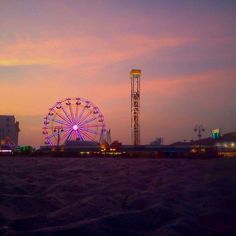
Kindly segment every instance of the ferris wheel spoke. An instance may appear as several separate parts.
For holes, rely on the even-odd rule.
[[[92,141],[94,141],[94,140],[90,135],[85,132],[81,130],[82,135],[85,136]]]
[[[82,127],[91,128],[96,128],[103,127],[103,125],[101,124],[97,124],[93,125],[89,124],[86,124]]]
[[[63,140],[67,139],[65,138],[70,134],[68,133],[72,130],[65,130],[64,134],[63,134],[61,139]]]
[[[76,109],[74,118],[74,122],[77,123],[78,110],[79,106],[79,105],[76,104]]]
[[[71,135],[71,139],[74,140],[75,140],[77,136],[75,131],[73,131]]]
[[[67,136],[74,130],[71,128],[66,128],[64,134],[65,132],[65,136]]]
[[[64,131],[65,135],[64,133],[63,137],[65,141],[70,139],[72,135],[74,132],[74,130],[72,128],[68,127],[66,128],[65,129],[65,133]]]
[[[84,141],[84,139],[78,130],[77,131],[77,136],[80,140]]]
[[[48,118],[49,120],[60,124],[67,125],[65,121],[54,119]]]
[[[53,145],[53,144],[49,138],[47,137],[45,137],[44,141],[45,139],[45,143],[52,145]]]
[[[84,107],[86,106],[84,106],[78,117],[78,119],[76,116],[77,120],[76,118],[76,123],[79,123],[81,118],[82,117],[84,113],[86,108]]]
[[[54,136],[56,142],[59,137],[57,136],[60,135],[60,138],[61,142],[65,143],[63,142],[65,139],[66,136],[67,138],[69,131],[68,129],[70,128],[65,128],[64,126],[63,131],[59,132],[59,134],[55,133],[53,134],[55,135],[51,135],[52,137],[51,138]]]
[[[53,137],[55,137],[59,134],[55,133],[52,133],[51,135],[46,138],[51,139]]]
[[[62,115],[55,111],[55,114],[65,121],[67,123],[68,123],[68,119],[67,121],[66,117],[62,116]]]
[[[90,112],[89,112],[83,117],[84,118],[80,120],[79,123],[84,122],[93,112],[91,109]]]
[[[68,131],[68,134],[65,141],[71,140],[70,139],[70,138],[73,132],[73,130],[69,130],[71,131]]]
[[[64,107],[62,105],[61,107],[68,120],[66,121],[69,122],[71,125],[73,122],[70,117],[68,113]]]
[[[74,122],[74,114],[71,106],[71,102],[69,105],[70,114],[72,119],[72,122]]]
[[[93,118],[87,120],[81,123],[79,123],[79,125],[84,126],[84,125],[89,123],[97,119],[95,118],[97,117],[93,117]]]
[[[72,130],[71,125],[70,126],[68,125],[65,127],[62,128],[67,132],[71,130]]]
[[[98,133],[94,131],[89,129],[81,128],[82,130],[88,132],[92,134],[96,134],[95,135]]]

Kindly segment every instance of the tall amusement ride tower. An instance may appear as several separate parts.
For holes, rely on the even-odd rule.
[[[133,69],[130,71],[131,87],[131,141],[132,145],[136,145],[134,146],[140,145],[140,84],[141,70],[137,69]]]

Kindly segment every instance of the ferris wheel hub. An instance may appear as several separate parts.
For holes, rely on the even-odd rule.
[[[73,128],[73,130],[78,130],[78,126],[76,125],[74,125]]]

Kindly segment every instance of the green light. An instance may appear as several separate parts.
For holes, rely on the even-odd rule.
[[[19,151],[24,153],[25,152],[32,152],[32,150],[33,150],[31,146],[22,146],[18,148],[18,152]]]
[[[216,140],[216,139],[220,139],[221,138],[221,134],[220,129],[213,129],[211,132],[211,137]]]

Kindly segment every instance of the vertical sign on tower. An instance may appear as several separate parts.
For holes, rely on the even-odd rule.
[[[132,145],[140,145],[140,117],[139,119],[140,113],[140,82],[141,70],[137,69],[133,69],[130,71],[131,87],[131,141]]]

